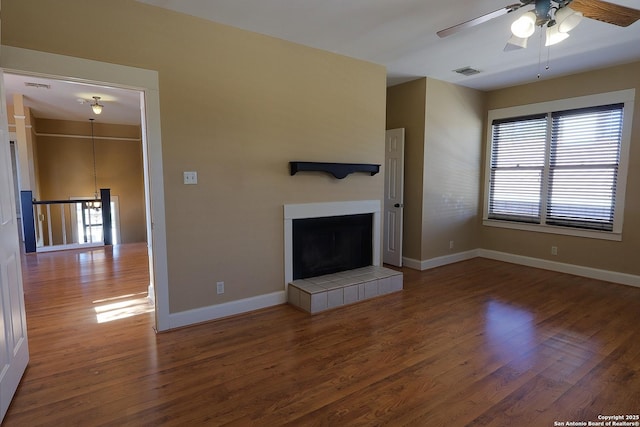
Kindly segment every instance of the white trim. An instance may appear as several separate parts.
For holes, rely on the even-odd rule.
[[[58,137],[71,139],[108,140],[122,141],[141,142],[141,138],[122,137],[102,136],[98,136],[75,134],[67,134],[47,133],[43,133],[35,132],[35,135],[39,137]]]
[[[478,249],[442,256],[425,260],[417,260],[405,257],[403,257],[403,262],[404,266],[417,270],[422,271],[446,265],[471,259],[478,257]]]
[[[546,260],[496,251],[483,249],[477,249],[479,257],[512,263],[522,265],[559,272],[600,280],[637,287],[640,287],[640,276],[612,271]]]
[[[377,266],[381,265],[381,200],[359,200],[357,201],[329,202],[320,203],[290,204],[284,205],[284,265],[285,275],[284,290],[287,291],[288,285],[293,279],[293,260],[292,223],[293,219],[315,218],[345,215],[352,215],[373,213],[372,236],[372,265]]]
[[[620,233],[592,230],[587,230],[575,228],[558,226],[552,226],[541,224],[529,224],[516,222],[495,220],[493,219],[484,219],[482,225],[485,226],[512,229],[524,231],[529,231],[542,233],[557,234],[604,240],[618,241],[622,241],[622,234]]]
[[[284,219],[314,218],[343,215],[352,215],[366,213],[371,213],[380,212],[381,208],[381,200],[361,200],[357,201],[332,202],[320,203],[292,204],[284,205]]]
[[[36,248],[36,252],[39,253],[51,252],[65,250],[82,249],[102,247],[104,246],[104,242],[94,242],[92,243],[75,243],[63,245],[44,246]]]
[[[148,286],[148,290],[147,297],[151,305],[155,305],[155,290],[153,284],[150,282]]]
[[[8,126],[10,128],[16,128],[16,124],[14,123],[9,123]],[[25,125],[25,128],[28,129],[32,129],[33,126],[31,125]]]
[[[2,53],[0,66],[7,72],[12,73],[58,79],[63,78],[67,81],[90,85],[103,84],[109,86],[118,85],[118,87],[134,89],[148,89],[159,90],[157,71],[74,57],[2,45]],[[46,61],[43,65],[42,61]]]
[[[640,276],[612,271],[552,261],[491,250],[478,248],[473,250],[434,258],[427,260],[417,260],[405,257],[403,260],[404,266],[410,268],[421,271],[479,257],[542,269],[605,281],[629,286],[640,287]]]
[[[159,79],[157,71],[25,49],[3,45],[0,66],[6,71],[18,74],[64,80],[93,85],[104,85],[140,91],[143,101],[142,127],[143,135],[143,156],[148,149],[148,159],[145,170],[145,178],[149,177],[145,182],[147,206],[149,206],[147,214],[148,228],[152,230],[148,235],[152,256],[150,256],[150,272],[155,288],[156,314],[156,329],[160,331],[169,329],[169,302],[164,193],[159,91]]]
[[[168,329],[177,328],[205,322],[240,314],[286,303],[286,295],[284,291],[280,291],[272,293],[210,306],[169,314],[169,320]]]
[[[575,236],[598,239],[621,241],[624,216],[624,205],[628,175],[629,152],[630,148],[635,99],[635,88],[617,91],[517,106],[491,110],[487,113],[487,128],[485,152],[484,196],[482,217],[484,226],[501,227],[522,230]],[[590,107],[624,102],[624,115],[621,139],[620,155],[614,215],[613,232],[607,232],[584,230],[569,227],[553,226],[542,224],[527,224],[515,222],[488,219],[489,206],[490,164],[492,145],[492,121],[499,119]],[[542,198],[547,197],[541,191]],[[540,214],[544,216],[544,211]]]

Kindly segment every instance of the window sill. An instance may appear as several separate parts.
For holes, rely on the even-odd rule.
[[[615,241],[622,241],[622,233],[601,231],[577,229],[567,227],[542,225],[538,224],[529,224],[516,222],[495,220],[483,219],[483,225],[486,226],[542,233],[557,234],[595,239]]]

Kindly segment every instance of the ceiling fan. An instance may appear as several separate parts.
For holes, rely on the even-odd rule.
[[[531,10],[525,13],[513,23],[511,28],[513,35],[507,44],[506,50],[526,47],[528,37],[532,35],[536,27],[546,27],[547,46],[557,43],[568,37],[568,32],[575,27],[583,16],[592,19],[624,27],[628,26],[640,19],[640,10],[618,5],[601,0],[520,0],[520,3],[515,3],[473,19],[436,32],[440,38],[447,37],[460,31],[480,24],[530,5],[535,7]]]

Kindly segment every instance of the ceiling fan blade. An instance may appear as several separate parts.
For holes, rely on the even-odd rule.
[[[531,3],[531,1],[515,4],[509,5],[497,10],[454,26],[441,30],[436,33],[440,38],[443,38],[458,32],[464,29],[472,27],[481,24],[490,20],[511,12],[516,10],[525,5]]]
[[[585,17],[619,26],[626,27],[632,24],[636,21],[640,19],[640,10],[618,5],[601,0],[572,0],[569,6],[573,9],[582,13]]]

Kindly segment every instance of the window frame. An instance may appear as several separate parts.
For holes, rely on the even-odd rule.
[[[621,241],[624,217],[624,207],[627,181],[632,124],[634,112],[635,89],[617,91],[518,106],[488,110],[486,143],[485,152],[483,218],[483,225],[487,226],[521,230],[583,237],[600,239]],[[489,211],[492,144],[493,120],[498,120],[584,108],[589,108],[618,103],[624,104],[624,108],[617,185],[615,201],[613,231],[590,230],[558,225],[554,225],[529,223],[498,219],[488,219]],[[545,204],[547,195],[546,189],[547,181],[542,181],[541,202]],[[547,150],[545,162],[548,163],[549,145],[547,142]]]

